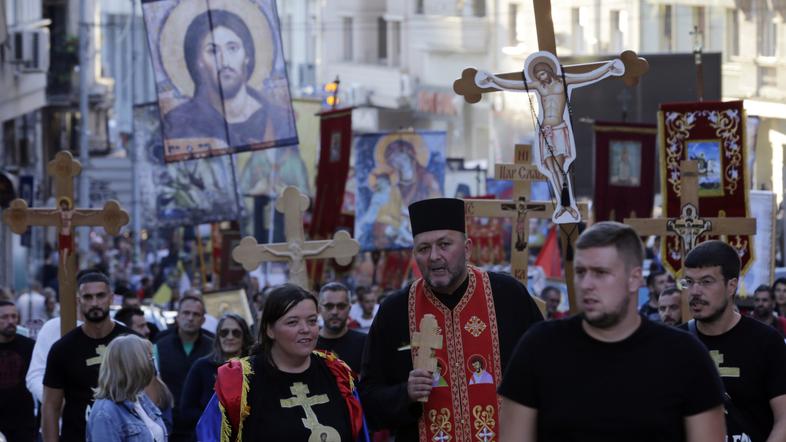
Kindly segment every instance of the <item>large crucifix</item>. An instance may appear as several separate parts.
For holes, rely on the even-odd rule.
[[[647,61],[640,58],[632,51],[624,51],[618,60],[562,67],[558,60],[549,0],[533,0],[540,52],[533,53],[526,60],[523,72],[495,74],[470,68],[464,70],[460,79],[454,82],[453,90],[471,104],[479,101],[482,94],[499,90],[532,92],[538,97],[540,114],[535,117],[535,106],[529,96],[531,111],[536,121],[536,128],[538,135],[538,147],[533,154],[538,169],[547,177],[559,203],[552,217],[554,222],[560,224],[578,223],[580,219],[569,174],[570,167],[577,156],[571,123],[570,95],[573,89],[594,83],[610,76],[621,76],[628,85],[634,85],[648,69]]]
[[[81,162],[74,160],[71,152],[59,151],[47,166],[47,172],[52,177],[57,208],[29,208],[25,199],[17,199],[11,202],[10,207],[3,213],[3,219],[15,234],[23,234],[29,226],[49,226],[58,228],[58,249],[60,255],[58,269],[59,294],[61,306],[61,334],[65,334],[76,326],[76,285],[77,263],[73,237],[74,227],[83,226],[103,227],[108,234],[115,236],[119,234],[121,228],[129,222],[128,213],[122,210],[118,202],[113,200],[108,201],[102,209],[87,209],[75,208],[73,203],[74,191],[73,179],[81,173]]]
[[[550,201],[531,201],[531,183],[535,181],[547,181],[546,177],[540,173],[536,166],[532,165],[530,145],[515,145],[515,160],[513,164],[500,163],[495,166],[495,179],[514,181],[513,200],[465,199],[465,210],[468,217],[508,218],[514,221],[513,237],[511,239],[511,272],[516,279],[526,286],[528,282],[528,267],[529,255],[528,251],[529,219],[549,219],[554,212],[555,204]],[[572,257],[563,257],[570,308],[572,313],[576,312],[577,305],[572,280]],[[578,204],[579,213],[583,218],[588,216],[588,208],[586,204]],[[532,295],[542,310],[546,307],[540,298]]]
[[[708,235],[756,235],[756,218],[701,218],[700,213],[698,176],[699,178],[698,162],[694,160],[683,160],[680,164],[680,217],[655,219],[645,218],[625,218],[624,223],[632,227],[642,236],[656,235],[661,237],[664,244],[668,236],[678,236],[681,247],[680,261],[684,263],[685,256],[699,241],[700,237]],[[687,320],[689,313],[689,306],[687,296],[682,296],[682,314],[683,322]],[[684,271],[681,265],[680,274]]]
[[[246,271],[254,271],[262,262],[275,261],[289,261],[289,282],[306,289],[310,289],[305,262],[306,259],[317,259],[334,258],[338,264],[344,266],[349,264],[353,258],[360,250],[359,243],[355,240],[345,231],[340,231],[335,234],[332,240],[306,241],[303,224],[303,215],[309,206],[309,198],[293,186],[289,186],[284,189],[281,197],[276,203],[276,209],[284,215],[286,243],[258,244],[254,237],[248,236],[242,239],[240,243],[232,252],[233,259],[241,264]]]

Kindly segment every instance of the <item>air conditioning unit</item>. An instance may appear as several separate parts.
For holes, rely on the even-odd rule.
[[[36,29],[17,31],[10,35],[9,42],[11,47],[9,52],[10,56],[10,62],[18,66],[20,71],[33,73],[38,72],[46,72],[49,67],[49,32],[48,28],[40,28]]]

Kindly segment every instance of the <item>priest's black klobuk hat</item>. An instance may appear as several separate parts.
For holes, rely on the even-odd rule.
[[[438,230],[453,230],[465,233],[465,214],[464,201],[460,199],[450,198],[436,198],[418,201],[409,205],[409,211],[413,237],[414,236],[424,232]]]

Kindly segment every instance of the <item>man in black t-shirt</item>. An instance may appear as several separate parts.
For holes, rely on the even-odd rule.
[[[689,295],[690,310],[694,320],[682,326],[695,334],[705,344],[718,369],[727,393],[726,408],[727,440],[764,441],[786,441],[786,346],[780,334],[773,328],[750,318],[742,316],[736,311],[734,303],[740,272],[740,259],[734,248],[720,241],[714,240],[701,243],[689,252],[684,263],[684,277],[679,284]]]
[[[583,232],[576,243],[574,280],[581,314],[569,319],[536,324],[518,343],[498,391],[502,398],[499,440],[503,442],[624,441],[691,442],[724,440],[721,384],[711,360],[695,338],[680,330],[655,323],[636,313],[636,299],[642,276],[643,247],[637,233],[628,226],[614,222],[600,222]]]
[[[65,335],[53,345],[48,355],[43,383],[44,387],[42,410],[42,426],[44,442],[69,441],[84,441],[86,424],[93,401],[93,390],[97,385],[99,370],[107,346],[115,337],[134,332],[110,319],[109,312],[113,296],[108,279],[103,273],[91,272],[81,276],[78,281],[77,301],[85,322]],[[58,432],[58,423],[61,417],[62,408],[62,429]]]
[[[343,284],[336,282],[325,284],[321,289],[319,296],[319,309],[323,324],[318,338],[317,349],[329,350],[335,352],[339,358],[346,362],[355,373],[359,373],[366,334],[348,328],[349,310],[350,306],[349,297],[349,289]]]
[[[34,341],[16,333],[19,317],[15,304],[6,300],[0,300],[0,399],[0,432],[10,441],[33,441],[37,432],[34,411],[34,403],[31,393],[26,389],[25,378],[32,356]]]

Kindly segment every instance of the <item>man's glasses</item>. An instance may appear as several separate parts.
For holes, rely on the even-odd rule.
[[[707,288],[711,286],[717,282],[717,280],[713,278],[705,278],[696,281],[690,278],[682,278],[677,281],[677,287],[683,290],[691,288],[693,285],[697,285],[703,288]]]
[[[222,329],[219,331],[219,335],[221,338],[225,338],[231,333],[233,337],[238,338],[242,337],[242,331],[239,329]]]
[[[326,303],[322,304],[322,306],[326,311],[330,311],[334,309],[338,309],[340,311],[346,310],[349,306],[349,304],[345,303]]]

